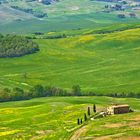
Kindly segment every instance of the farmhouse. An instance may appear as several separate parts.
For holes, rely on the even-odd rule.
[[[118,114],[129,113],[130,111],[130,106],[126,104],[120,105],[115,104],[117,105],[112,105],[107,108],[107,113],[111,115],[112,114]]]

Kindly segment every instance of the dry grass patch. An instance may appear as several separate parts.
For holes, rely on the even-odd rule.
[[[140,121],[140,115],[136,115],[136,116],[128,120],[136,121]]]
[[[114,140],[116,136],[117,137],[121,137],[124,133],[119,133],[117,134],[111,135],[103,136],[95,138],[92,139],[94,140]]]
[[[117,140],[140,140],[140,137],[136,136],[138,137],[134,136],[130,136],[128,137],[123,137],[114,139]]]
[[[33,140],[42,139],[46,136],[51,134],[55,131],[51,130],[38,130],[40,131],[36,131],[36,133],[37,135],[32,137],[30,140]]]
[[[113,123],[111,124],[105,124],[104,127],[109,128],[118,128],[124,126],[125,126],[125,124],[119,123]]]

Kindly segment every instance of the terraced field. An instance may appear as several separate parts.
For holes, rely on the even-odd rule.
[[[136,140],[140,138],[140,108],[139,99],[127,98],[120,99],[105,97],[52,97],[47,98],[43,98],[33,99],[29,101],[12,102],[4,103],[0,104],[0,140],[6,139],[4,140],[15,139],[32,139],[30,140],[43,139],[49,140],[68,139],[75,140],[79,138],[84,139],[93,139],[97,140],[101,138],[108,138],[112,139],[123,138],[123,140],[131,138],[137,138]],[[121,115],[110,116],[92,121],[87,121],[89,122],[83,124],[83,126],[77,126],[77,118],[83,118],[83,115],[86,111],[88,106],[92,106],[95,102],[98,111],[103,110],[110,104],[113,103],[129,103],[131,107],[135,112],[127,114]]]
[[[35,40],[39,44],[41,51],[35,54],[30,55],[18,58],[6,59],[0,59],[0,87],[13,87],[18,86],[27,89],[34,85],[38,84],[47,85],[51,85],[64,88],[69,90],[73,85],[78,84],[83,88],[81,89],[87,91],[91,90],[99,93],[103,93],[122,92],[126,93],[131,92],[139,92],[140,90],[139,84],[140,84],[139,78],[140,76],[140,64],[139,60],[140,48],[139,43],[140,45],[140,29],[138,28],[136,29],[131,29],[123,31],[105,34],[92,34],[86,35],[70,36],[66,38],[58,39],[39,39]]]

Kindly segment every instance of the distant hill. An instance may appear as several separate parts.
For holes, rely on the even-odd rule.
[[[71,29],[76,30],[74,29],[83,28],[91,28],[99,26],[104,26],[108,24],[132,22],[136,22],[140,20],[140,14],[138,10],[140,7],[140,2],[134,2],[133,0],[127,1],[115,1],[115,2],[111,0],[109,1],[101,0],[83,0],[85,1],[77,0],[69,0],[71,1],[65,0],[30,0],[22,1],[18,0],[14,1],[10,0],[1,0],[0,9],[0,32],[7,33],[15,32],[16,33],[26,33],[40,31],[46,32],[49,31],[57,31]]]

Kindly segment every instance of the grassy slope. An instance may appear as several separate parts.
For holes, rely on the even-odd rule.
[[[46,40],[40,39],[36,40],[40,45],[41,52],[19,58],[7,59],[0,59],[0,87],[9,86],[9,87],[20,86],[26,88],[39,83],[45,85],[52,85],[65,88],[70,88],[73,84],[80,84],[83,90],[92,90],[96,92],[108,93],[115,92],[139,92],[140,90],[139,84],[140,84],[139,78],[140,76],[140,64],[139,60],[140,46],[139,48],[140,40],[140,29],[132,29],[124,31],[101,35],[87,35],[71,37],[63,39]],[[24,73],[27,73],[27,79],[24,79]]]
[[[10,30],[8,29],[9,27],[12,28],[13,28],[13,25],[10,23],[12,22],[17,24],[18,26],[18,22],[17,19],[21,19],[26,21],[30,20],[29,21],[32,19],[33,20],[37,19],[31,15],[24,12],[23,12],[16,10],[13,9],[8,7],[9,6],[1,5],[0,6],[0,18],[1,16],[0,21],[0,32],[5,32]],[[6,29],[6,25],[7,27],[8,25],[12,25],[8,27]],[[14,29],[10,29],[12,30],[13,33],[14,31]],[[3,31],[3,27],[5,27],[5,28]]]
[[[117,23],[121,23],[134,22],[139,21],[139,19],[131,19],[127,18],[125,19],[121,19],[115,16],[110,14],[110,15],[103,13],[88,13],[90,14],[85,14],[71,15],[56,17],[50,17],[45,20],[34,19],[30,19],[21,21],[14,21],[6,23],[1,22],[0,25],[0,32],[3,33],[10,33],[23,34],[37,32],[42,32],[59,31],[76,29],[95,28]]]
[[[134,113],[112,116],[105,118],[96,120],[92,122],[88,122],[86,129],[86,133],[83,132],[82,137],[88,137],[90,138],[106,136],[110,137],[117,133],[116,137],[127,136],[140,136],[140,130],[139,113],[140,109],[139,99],[118,99],[106,97],[55,97],[51,98],[47,98],[33,99],[29,101],[14,102],[2,103],[0,105],[0,139],[12,139],[10,138],[27,139],[31,138],[34,139],[43,139],[53,140],[64,139],[68,139],[73,132],[77,127],[76,121],[78,117],[82,117],[84,112],[86,112],[87,106],[92,106],[93,103],[96,103],[98,110],[104,109],[108,104],[115,103],[129,103],[135,111]]]

